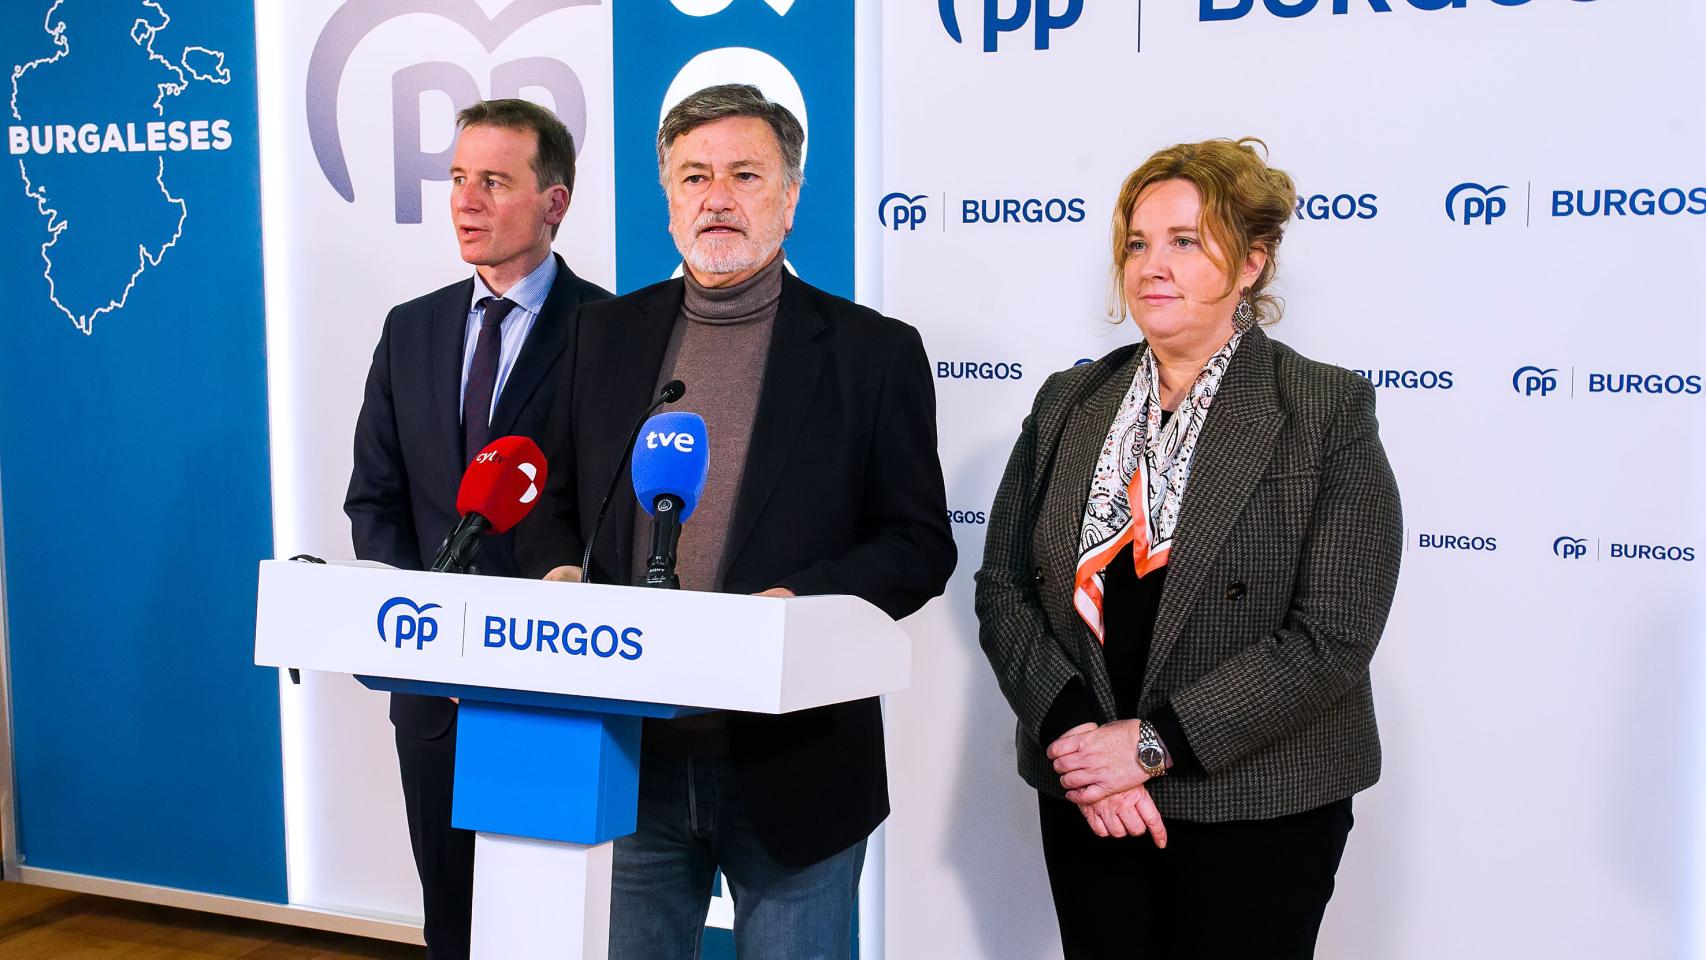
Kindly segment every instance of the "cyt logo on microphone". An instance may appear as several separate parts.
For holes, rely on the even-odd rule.
[[[510,529],[526,515],[538,498],[547,476],[547,466],[543,453],[531,439],[519,435],[496,438],[474,457],[465,473],[458,492],[457,509],[460,514],[478,513],[489,521],[494,532],[501,533]]]

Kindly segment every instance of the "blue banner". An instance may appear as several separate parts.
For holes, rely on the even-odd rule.
[[[854,293],[854,7],[851,2],[783,3],[773,0],[734,0],[718,12],[697,17],[683,12],[668,0],[625,0],[613,7],[615,99],[618,292],[627,292],[669,277],[682,261],[666,229],[667,207],[658,175],[654,140],[667,96],[680,78],[679,96],[711,83],[750,82],[795,111],[807,131],[805,178],[793,231],[783,248],[801,279],[848,299]]]
[[[0,63],[13,64],[6,134],[8,167],[0,176],[0,267],[9,313],[0,333],[0,440],[19,832],[23,860],[32,866],[270,901],[286,900],[277,678],[251,664],[256,562],[272,553],[270,510],[253,13],[249,5],[201,0],[90,3],[33,0],[8,5],[0,37]]]

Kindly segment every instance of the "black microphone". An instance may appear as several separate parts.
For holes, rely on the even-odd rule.
[[[606,517],[607,511],[635,443],[647,419],[663,404],[678,402],[685,394],[685,384],[678,379],[672,379],[662,387],[658,396],[636,419],[629,437],[623,449],[622,456],[615,468],[595,519],[587,535],[581,570],[581,583],[590,582],[590,564],[596,535]]]

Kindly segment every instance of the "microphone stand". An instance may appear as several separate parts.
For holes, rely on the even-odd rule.
[[[644,587],[680,590],[679,578],[676,572],[677,550],[681,525],[680,516],[683,503],[681,498],[673,494],[665,494],[658,497],[654,505],[651,549],[646,572],[639,585]]]
[[[481,514],[472,512],[463,516],[447,537],[430,570],[436,572],[467,573],[470,569],[473,558],[479,547],[481,538],[491,526],[490,521]]]
[[[661,390],[658,396],[635,421],[594,520],[588,532],[582,560],[580,583],[590,582],[591,561],[596,535],[602,525],[626,464],[641,430],[651,414],[664,404],[677,402],[685,393],[685,387],[680,380],[670,380]]]

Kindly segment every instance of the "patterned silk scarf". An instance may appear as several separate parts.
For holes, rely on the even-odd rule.
[[[1075,579],[1074,606],[1100,642],[1104,642],[1102,572],[1128,543],[1132,545],[1136,572],[1140,578],[1166,565],[1199,435],[1222,378],[1243,335],[1241,330],[1208,360],[1181,406],[1163,428],[1159,373],[1153,351],[1146,348],[1131,385],[1116,414],[1096,464],[1085,509]]]

